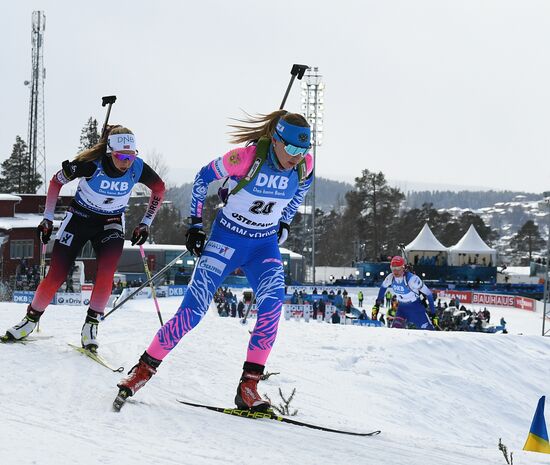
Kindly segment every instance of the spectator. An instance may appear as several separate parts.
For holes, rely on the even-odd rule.
[[[331,318],[332,325],[333,324],[340,324],[341,320],[338,309],[333,314]]]
[[[379,305],[377,304],[376,304],[372,307],[371,314],[371,319],[373,320],[377,320],[378,318],[379,309]]]
[[[360,314],[359,316],[359,320],[368,320],[368,317],[365,310],[363,309]]]
[[[391,306],[392,297],[393,295],[390,289],[388,289],[385,294],[386,304],[386,308],[390,308]]]
[[[362,291],[360,290],[357,297],[358,299],[358,306],[361,307],[363,306],[363,300],[364,296]]]

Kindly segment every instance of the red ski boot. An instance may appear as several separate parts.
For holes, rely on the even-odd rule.
[[[154,358],[145,352],[144,352],[139,361],[129,372],[127,377],[120,381],[117,385],[121,391],[125,392],[127,397],[132,396],[147,383],[148,380],[155,374],[157,369],[161,362],[161,361]]]
[[[266,412],[271,406],[270,402],[262,398],[257,391],[257,385],[264,371],[264,367],[265,366],[249,362],[244,362],[243,371],[237,390],[235,400],[238,409]]]

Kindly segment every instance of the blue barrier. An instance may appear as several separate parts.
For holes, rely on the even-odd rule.
[[[362,320],[356,319],[352,321],[353,326],[354,325],[364,326],[375,327],[380,327],[384,326],[380,321],[376,320]]]

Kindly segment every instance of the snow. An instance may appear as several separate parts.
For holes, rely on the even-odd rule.
[[[201,324],[167,357],[152,380],[118,413],[110,411],[121,375],[106,370],[67,346],[67,342],[78,343],[85,307],[50,306],[41,322],[41,334],[55,337],[30,344],[0,345],[2,419],[0,425],[1,463],[21,465],[96,464],[274,464],[481,465],[504,464],[504,459],[497,446],[499,437],[514,454],[514,464],[548,464],[548,456],[522,451],[539,396],[548,394],[550,339],[541,337],[541,314],[517,310],[491,308],[493,322],[505,317],[511,334],[490,334],[410,331],[281,319],[278,339],[268,364],[268,371],[281,373],[261,383],[260,392],[279,400],[278,387],[288,396],[294,387],[298,390],[291,405],[299,411],[297,419],[326,426],[362,432],[380,428],[383,434],[369,438],[345,436],[266,421],[247,420],[178,404],[177,398],[223,406],[231,406],[244,359],[250,329],[232,318],[219,318],[213,306]],[[159,324],[152,301],[134,299],[100,324],[101,354],[115,365],[130,369],[150,342]],[[19,321],[25,310],[24,304],[4,303],[0,316],[0,328],[4,329]],[[165,321],[180,305],[178,297],[159,300]],[[369,310],[375,295],[372,289],[366,299]]]

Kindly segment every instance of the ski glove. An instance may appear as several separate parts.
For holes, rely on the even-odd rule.
[[[47,244],[49,242],[51,235],[53,231],[53,222],[47,219],[43,219],[40,223],[37,228],[37,233],[39,237],[43,244]]]
[[[149,233],[149,226],[143,223],[140,223],[133,231],[131,239],[131,244],[134,245],[143,245],[146,241],[148,237]]]
[[[282,245],[287,239],[289,235],[290,230],[290,226],[287,223],[281,222],[279,224],[279,229],[277,235],[278,241],[278,245]]]
[[[206,235],[201,227],[190,227],[186,234],[186,247],[191,254],[199,257],[202,253],[206,239]]]

